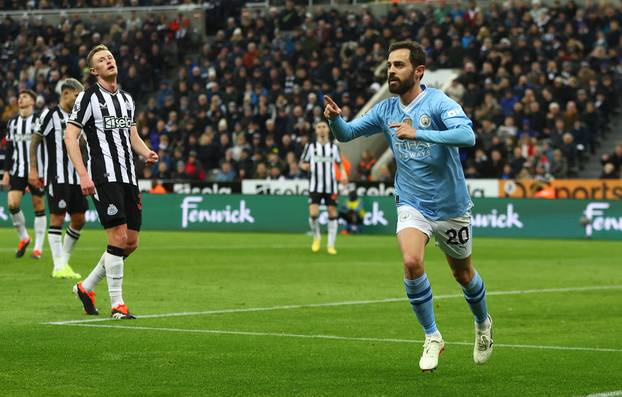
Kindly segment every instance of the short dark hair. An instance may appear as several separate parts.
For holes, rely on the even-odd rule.
[[[426,57],[425,52],[421,44],[411,40],[405,40],[392,43],[389,48],[389,53],[401,49],[408,49],[410,52],[409,59],[414,69],[415,68],[421,65],[425,65],[426,61]]]
[[[31,89],[23,89],[19,91],[19,95],[24,94],[26,94],[29,95],[35,102],[37,98],[37,94]]]

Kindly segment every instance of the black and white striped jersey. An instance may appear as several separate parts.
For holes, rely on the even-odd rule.
[[[4,161],[8,162],[6,168],[10,175],[24,178],[28,178],[30,158],[30,145],[36,122],[36,117],[34,114],[24,118],[19,115],[9,120],[7,127],[6,137],[7,145],[7,157]],[[39,146],[37,154],[38,164],[38,169],[42,169],[45,157],[43,152]]]
[[[137,180],[130,138],[130,128],[135,125],[135,105],[131,96],[126,92],[120,89],[113,93],[108,91],[99,85],[95,84],[78,95],[68,122],[74,124],[82,129],[86,138],[89,157],[87,167],[95,185],[108,182],[116,182],[137,185]]]
[[[338,193],[338,189],[335,172],[335,164],[341,164],[340,152],[338,147],[334,142],[329,142],[322,144],[316,141],[306,145],[301,158],[303,162],[310,164],[309,171],[310,176],[309,193],[323,193],[327,194]]]
[[[45,186],[52,182],[56,183],[79,184],[79,178],[68,156],[64,140],[66,125],[69,118],[69,114],[62,110],[59,105],[51,109],[45,109],[39,116],[35,132],[43,136],[45,159],[42,170]]]

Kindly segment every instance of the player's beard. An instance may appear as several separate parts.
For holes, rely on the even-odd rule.
[[[414,75],[410,75],[412,76],[403,81],[399,80],[396,78],[390,80],[389,83],[389,91],[393,94],[402,95],[409,91],[414,85],[415,83]],[[397,81],[398,82],[397,86],[392,87],[390,83],[393,81]]]

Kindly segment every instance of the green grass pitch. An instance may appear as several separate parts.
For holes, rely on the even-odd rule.
[[[46,323],[93,319],[83,314],[81,306],[70,292],[72,281],[51,279],[51,263],[47,242],[42,260],[13,257],[17,239],[13,229],[0,229],[0,396],[511,396],[577,396],[622,390],[622,245],[618,242],[499,239],[474,239],[474,263],[487,284],[489,308],[494,320],[495,353],[488,363],[479,367],[472,362],[473,318],[438,249],[429,243],[425,265],[433,287],[437,322],[448,345],[435,373],[420,373],[418,365],[423,335],[404,295],[399,251],[393,236],[338,236],[338,256],[311,253],[308,235],[177,232],[142,232],[140,249],[125,263],[124,297],[131,311],[138,315],[152,315],[133,321],[111,321],[105,281],[96,290],[101,321],[54,325]],[[105,248],[105,235],[101,229],[85,230],[72,258],[73,269],[86,276]]]

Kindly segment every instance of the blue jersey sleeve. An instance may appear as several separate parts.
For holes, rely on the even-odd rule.
[[[472,122],[466,115],[460,105],[442,93],[442,96],[438,102],[437,112],[436,116],[440,115],[440,119],[447,129],[442,131],[428,130],[417,130],[416,136],[416,140],[450,146],[465,147],[471,147],[475,145],[475,134],[472,127]]]
[[[381,103],[378,103],[362,116],[350,122],[346,122],[341,116],[329,120],[328,124],[336,139],[341,142],[346,142],[361,136],[369,136],[378,133],[384,132],[379,108]]]

